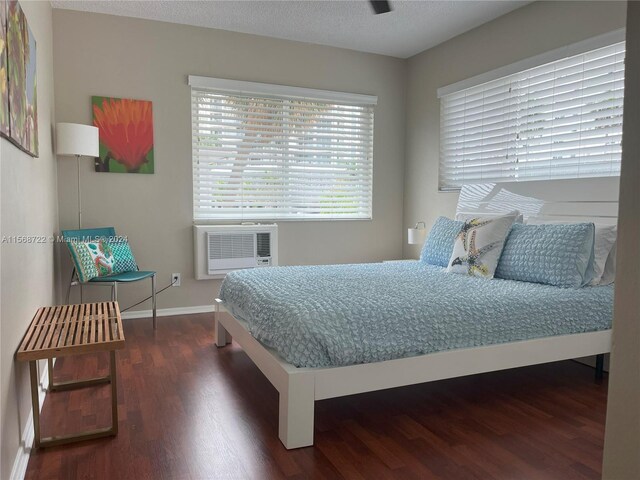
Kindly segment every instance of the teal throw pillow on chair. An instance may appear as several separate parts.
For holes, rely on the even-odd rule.
[[[138,267],[132,252],[130,246],[126,240],[120,240],[109,244],[114,259],[113,272],[115,274],[134,271],[138,271]]]
[[[93,278],[101,276],[107,276],[113,274],[114,258],[110,246],[105,240],[97,239],[98,240],[79,242],[81,241],[68,241],[67,244],[77,272],[79,281],[84,284]]]

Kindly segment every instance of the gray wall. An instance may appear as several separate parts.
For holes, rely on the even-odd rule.
[[[280,259],[283,264],[362,262],[401,257],[405,227],[421,219],[430,224],[438,214],[453,214],[457,195],[437,193],[439,106],[436,96],[437,88],[509,63],[624,26],[625,8],[622,2],[536,2],[405,61],[345,50],[220,31],[111,16],[62,11],[52,13],[48,2],[21,2],[38,42],[38,89],[41,156],[35,160],[1,140],[1,235],[48,235],[60,228],[76,226],[75,162],[64,158],[57,163],[50,146],[53,110],[52,47],[55,60],[56,121],[91,123],[90,95],[105,95],[146,99],[154,101],[156,175],[96,174],[87,158],[82,163],[84,226],[112,225],[129,236],[141,267],[157,269],[161,286],[168,283],[171,271],[183,273],[183,286],[169,290],[159,300],[160,308],[210,304],[218,288],[218,282],[193,280],[190,135],[188,74],[211,76],[378,95],[374,152],[374,220],[357,222],[280,222]],[[13,355],[36,307],[54,302],[56,278],[54,247],[48,243],[28,246],[2,245],[1,306],[0,420],[2,431],[0,478],[8,478],[30,408],[26,367],[13,363]],[[141,285],[121,294],[124,306],[147,293]],[[624,422],[616,422],[610,410],[610,427],[624,428]],[[404,256],[417,256],[417,248],[404,247]],[[66,252],[61,253],[66,268],[68,264]]]
[[[2,243],[0,258],[1,269],[0,292],[0,419],[1,441],[0,478],[8,480],[24,433],[24,428],[31,409],[27,365],[14,363],[14,355],[33,315],[38,307],[56,303],[54,290],[56,275],[54,265],[54,248],[50,242],[26,245]],[[39,139],[40,157],[34,158],[22,152],[4,139],[0,139],[0,232],[2,236],[22,235],[49,236],[56,232],[58,223],[56,180],[56,160],[52,150],[51,132],[54,117],[53,96],[52,12],[48,2],[20,2],[37,42],[37,64]]]
[[[196,281],[193,274],[192,201],[189,74],[379,95],[375,116],[373,221],[279,222],[280,264],[319,264],[375,261],[402,257],[402,204],[403,198],[405,61],[394,58],[346,50],[209,29],[120,17],[54,10],[54,45],[57,122],[91,123],[90,96],[97,95],[153,100],[156,174],[148,175],[95,173],[88,158],[82,164],[83,200],[83,222],[85,227],[111,225],[128,237],[141,268],[158,270],[160,287],[169,284],[171,272],[182,272],[182,286],[168,290],[159,297],[158,308],[210,305],[219,288],[218,281]],[[60,216],[60,228],[76,226],[76,197],[75,162],[60,160],[58,173]],[[119,289],[121,304],[126,306],[147,293],[147,285]],[[66,253],[63,258],[66,269],[69,261]]]
[[[90,96],[95,94],[146,99],[154,101],[156,175],[96,174],[86,158],[82,165],[85,226],[113,225],[130,238],[141,267],[157,269],[161,286],[169,281],[170,272],[182,272],[184,286],[167,291],[159,300],[160,308],[210,304],[219,283],[193,280],[191,216],[191,167],[188,74],[203,75],[378,95],[374,152],[374,220],[357,222],[280,222],[280,257],[283,264],[362,262],[401,257],[405,227],[421,219],[431,223],[437,215],[454,213],[456,195],[437,193],[439,106],[435,93],[438,87],[571,43],[624,26],[625,8],[622,2],[536,2],[405,61],[345,50],[220,31],[118,17],[62,11],[51,12],[49,2],[21,2],[38,42],[38,90],[40,158],[34,159],[0,139],[0,235],[49,235],[61,228],[76,226],[75,162],[63,158],[56,164],[51,138],[54,109],[53,56],[55,60],[56,121],[91,123]],[[8,479],[30,409],[27,369],[13,362],[13,355],[36,307],[56,302],[57,270],[53,245],[47,243],[29,245],[1,245],[0,314],[0,412],[1,438],[0,477]],[[615,404],[610,407],[607,442],[610,462],[604,470],[612,478],[621,471],[615,468],[617,446],[611,440],[629,425],[614,413],[636,408]],[[636,331],[627,336],[625,328],[638,324],[626,320],[621,302],[616,305],[616,338],[637,341]],[[622,371],[637,352],[630,356],[619,353],[620,377],[612,376],[612,394],[626,394]],[[121,294],[125,305],[147,293],[141,285]],[[405,256],[417,256],[417,248],[404,247]],[[64,250],[61,258],[69,265]],[[626,444],[637,446],[637,439]]]
[[[438,193],[439,142],[439,123],[440,107],[437,92],[438,88],[520,60],[604,33],[624,27],[626,6],[625,2],[536,2],[514,11],[408,59],[407,86],[404,203],[404,224],[408,226],[424,220],[429,228],[438,215],[454,216],[457,199],[457,193]],[[404,244],[404,257],[410,258],[419,256],[419,247]]]
[[[637,186],[640,175],[640,139],[638,135],[640,128],[640,93],[637,88],[640,83],[640,2],[629,2],[628,7],[626,55],[624,119],[622,171],[620,187],[618,256],[613,329],[613,343],[611,359],[612,368],[609,383],[603,473],[603,478],[612,480],[640,478],[640,374],[640,298],[637,294],[640,290],[640,257],[636,254],[640,240],[640,225],[637,220],[640,209],[640,191]]]

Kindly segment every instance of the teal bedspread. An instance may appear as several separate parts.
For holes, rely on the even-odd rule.
[[[252,335],[265,345],[274,349],[288,362],[299,367],[323,367],[375,362],[453,349],[495,344],[551,336],[611,329],[613,306],[613,286],[590,287],[570,289],[531,283],[497,279],[490,280],[446,273],[444,269],[419,262],[398,262],[370,264],[260,268],[230,272],[222,284],[220,297],[233,315],[247,322]]]

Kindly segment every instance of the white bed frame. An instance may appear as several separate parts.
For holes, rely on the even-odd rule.
[[[319,400],[487,372],[608,353],[611,347],[611,330],[550,337],[478,347],[452,350],[374,363],[328,368],[298,368],[286,362],[273,350],[264,346],[249,333],[246,323],[230,315],[221,300],[216,299],[215,312],[215,342],[218,347],[223,347],[234,339],[279,392],[279,437],[286,448],[291,449],[314,445],[314,402]],[[517,183],[466,187],[461,192],[457,209],[459,213],[499,213],[519,209],[526,217],[547,218],[554,220],[576,220],[612,223],[617,222],[618,177],[609,178]]]

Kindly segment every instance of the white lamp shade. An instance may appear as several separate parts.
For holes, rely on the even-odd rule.
[[[408,228],[408,244],[423,244],[426,238],[426,228]]]
[[[99,131],[97,127],[88,125],[68,123],[58,123],[56,130],[56,151],[58,155],[66,155],[95,157],[99,157]]]

